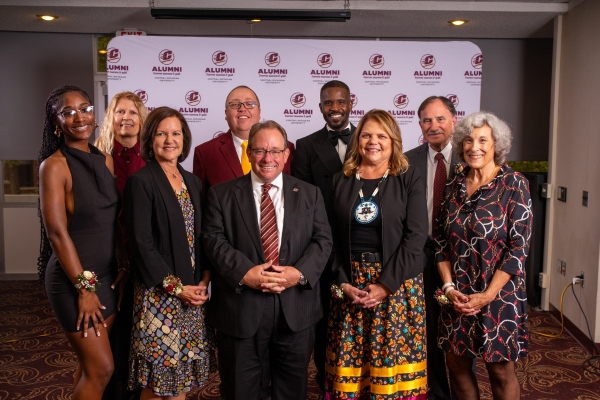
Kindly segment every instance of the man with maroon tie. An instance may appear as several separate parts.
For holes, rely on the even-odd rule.
[[[314,342],[314,325],[322,316],[319,279],[330,254],[332,243],[331,233],[321,192],[317,187],[282,173],[289,154],[285,130],[273,120],[252,126],[246,152],[251,165],[251,172],[245,176],[213,186],[208,190],[203,225],[203,236],[206,252],[213,266],[212,295],[208,308],[207,323],[216,329],[220,372],[224,385],[226,399],[259,399],[260,384],[263,379],[263,364],[270,361],[271,397],[275,399],[307,399],[308,365]]]

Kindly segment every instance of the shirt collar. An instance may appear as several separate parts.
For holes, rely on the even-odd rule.
[[[233,139],[234,145],[236,148],[241,147],[241,145],[245,140],[242,139],[237,136],[232,132],[231,133]]]
[[[259,193],[262,193],[263,188],[262,187],[263,183],[254,172],[252,169],[250,172],[251,176],[252,186],[252,191],[259,191]],[[282,174],[284,173],[280,173],[271,183],[273,186],[279,189],[283,188],[283,179]]]
[[[333,127],[332,129],[327,123],[326,125],[326,129],[329,131],[334,131]],[[344,129],[348,129],[351,130],[351,125],[350,120],[347,125]]]
[[[113,155],[115,154],[120,155],[122,151],[125,147],[119,143],[115,138],[113,141]],[[140,143],[138,140],[135,145],[132,148],[134,151],[136,155],[140,155]]]
[[[442,150],[441,152],[444,157],[445,162],[450,164],[451,160],[452,146],[449,142]],[[428,147],[428,154],[430,159],[432,163],[435,162],[435,156],[436,156],[438,152],[429,146]]]

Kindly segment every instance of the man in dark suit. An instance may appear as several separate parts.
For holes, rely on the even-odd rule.
[[[248,135],[252,126],[260,121],[261,115],[260,102],[255,92],[247,86],[238,86],[228,94],[225,104],[225,119],[229,127],[227,132],[197,146],[194,151],[193,166],[193,173],[201,179],[203,196],[207,193],[208,188],[216,184],[242,176],[250,171],[250,165],[244,150],[247,146]],[[292,157],[291,155],[284,168],[284,173],[291,174],[290,166]],[[289,143],[290,154],[292,155],[294,150],[293,144]]]
[[[356,129],[349,121],[352,105],[349,86],[340,81],[334,80],[326,83],[321,87],[319,107],[326,123],[323,128],[297,141],[297,145],[292,166],[292,175],[306,182],[318,186],[322,193],[329,216],[330,208],[329,199],[333,175],[341,170],[347,154],[348,144]],[[314,361],[317,371],[315,379],[321,390],[324,391],[328,312],[331,295],[331,272],[328,264],[321,278],[321,292],[324,317],[317,323],[315,336]]]
[[[428,395],[428,400],[436,400],[440,399],[449,400],[451,397],[444,359],[444,352],[437,346],[438,322],[440,307],[437,301],[433,298],[436,288],[442,288],[442,283],[435,262],[432,234],[432,225],[440,209],[446,183],[448,179],[453,179],[455,174],[454,166],[461,162],[452,150],[451,139],[457,119],[455,107],[450,100],[442,96],[431,96],[422,102],[418,110],[419,122],[425,144],[406,152],[410,165],[415,166],[425,180],[427,188],[426,192],[429,221],[429,235],[424,250],[426,261],[424,272],[424,281],[426,304],[428,384],[430,389]]]
[[[208,308],[207,323],[216,329],[220,372],[224,385],[226,399],[258,399],[260,383],[263,379],[263,366],[268,356],[271,366],[271,398],[276,399],[306,399],[309,361],[314,339],[314,325],[322,316],[319,279],[331,252],[332,240],[324,204],[320,190],[314,186],[282,173],[289,154],[285,130],[272,120],[253,126],[250,133],[247,154],[252,166],[251,174],[211,187],[208,192],[203,231],[205,248],[213,267],[211,300]]]

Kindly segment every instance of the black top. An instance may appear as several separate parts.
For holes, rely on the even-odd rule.
[[[353,207],[353,216],[351,222],[351,252],[382,252],[382,227],[381,214],[379,202],[379,192],[371,201],[375,203],[378,209],[377,214],[374,220],[368,223],[359,223],[354,216],[355,211],[361,202],[360,197],[356,197]],[[366,179],[362,178],[360,179],[364,184],[362,188],[365,201],[368,201],[372,194],[381,182],[381,178],[373,179]]]

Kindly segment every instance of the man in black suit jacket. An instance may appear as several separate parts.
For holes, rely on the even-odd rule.
[[[285,130],[272,120],[254,125],[250,133],[247,153],[252,167],[251,174],[210,187],[208,192],[203,234],[206,253],[213,265],[212,296],[208,308],[207,323],[217,329],[217,338],[220,374],[224,382],[226,399],[258,399],[266,350],[270,356],[272,399],[305,399],[307,394],[308,365],[314,340],[314,324],[323,316],[320,300],[319,279],[331,252],[332,238],[321,193],[316,187],[282,173],[289,154]],[[266,216],[269,206],[274,210],[276,225],[275,233],[265,234],[263,224],[274,223]],[[275,237],[276,245],[266,244]],[[278,250],[273,255],[273,246]]]
[[[437,346],[438,322],[440,307],[433,297],[436,289],[443,287],[435,262],[432,236],[432,213],[435,206],[433,202],[434,180],[438,162],[435,157],[438,152],[442,154],[447,179],[453,179],[455,174],[454,166],[461,162],[452,150],[451,139],[457,119],[454,104],[444,96],[432,96],[423,101],[418,110],[419,122],[425,143],[418,147],[406,152],[410,165],[415,166],[425,180],[427,188],[426,192],[429,223],[429,236],[424,249],[426,261],[424,272],[424,280],[426,303],[428,379],[429,391],[427,400],[435,400],[440,399],[449,400],[451,396],[446,370],[443,351]]]
[[[347,154],[347,146],[356,129],[349,121],[352,105],[349,86],[340,81],[334,80],[326,83],[321,87],[319,108],[323,115],[326,125],[321,129],[297,141],[297,145],[292,165],[292,176],[319,187],[323,196],[327,210],[328,218],[331,214],[331,206],[329,200],[333,175],[341,170]],[[328,264],[321,278],[321,293],[324,316],[316,325],[314,354],[314,362],[317,369],[316,380],[321,390],[324,391],[328,312],[331,295],[331,278],[330,265]]]

